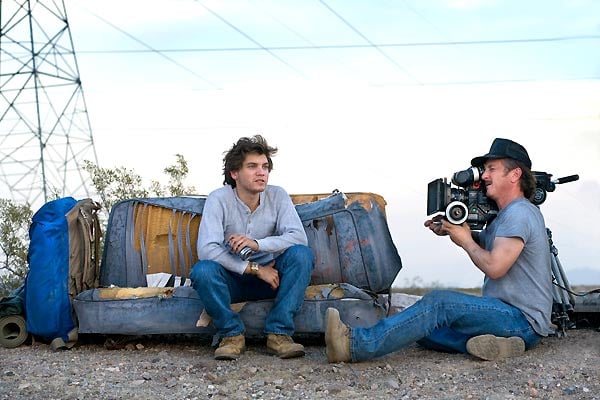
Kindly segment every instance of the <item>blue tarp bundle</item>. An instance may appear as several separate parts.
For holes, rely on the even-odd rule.
[[[61,338],[67,342],[67,335],[75,326],[68,289],[69,269],[69,233],[66,215],[78,202],[71,196],[51,201],[42,206],[33,216],[29,232],[30,244],[28,255],[29,270],[25,285],[25,311],[28,331],[33,334],[48,339]]]

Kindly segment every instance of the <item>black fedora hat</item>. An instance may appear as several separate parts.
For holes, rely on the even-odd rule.
[[[471,162],[471,166],[481,166],[489,159],[493,159],[510,158],[524,163],[529,168],[531,168],[532,163],[525,148],[521,145],[509,139],[495,138],[488,153],[482,156],[473,158]]]

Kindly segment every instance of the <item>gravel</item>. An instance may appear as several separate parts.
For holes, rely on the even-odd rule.
[[[151,336],[141,337],[85,336],[70,350],[53,351],[49,345],[40,342],[26,343],[14,349],[0,348],[0,399],[274,399],[521,399],[528,398],[551,399],[600,399],[600,332],[593,329],[568,330],[566,337],[546,337],[535,349],[528,351],[523,356],[496,362],[481,361],[465,355],[440,353],[423,349],[415,345],[378,359],[356,364],[327,364],[322,336],[298,338],[306,347],[307,354],[304,358],[285,360],[267,354],[263,340],[249,340],[247,352],[237,361],[215,361],[209,339],[186,336]]]

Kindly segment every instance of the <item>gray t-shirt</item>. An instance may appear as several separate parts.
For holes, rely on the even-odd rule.
[[[496,217],[480,234],[479,239],[486,249],[491,251],[495,237],[504,237],[521,238],[525,245],[521,253],[506,275],[495,280],[485,276],[482,292],[483,296],[497,298],[520,309],[534,329],[539,335],[546,336],[553,332],[550,326],[550,322],[553,298],[552,291],[551,255],[544,220],[539,208],[523,197],[514,200],[501,210]]]
[[[247,205],[240,200],[235,191],[230,185],[226,185],[209,193],[204,205],[197,243],[198,256],[199,260],[214,260],[228,270],[242,274],[248,263],[227,249],[224,242],[231,234],[242,234],[257,241],[260,251],[249,258],[264,265],[275,258],[288,248],[296,244],[307,245],[308,241],[301,221],[288,193],[280,186],[268,185],[260,195],[259,207],[252,213]]]

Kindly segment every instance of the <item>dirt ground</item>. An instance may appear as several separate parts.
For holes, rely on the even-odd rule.
[[[47,344],[27,343],[13,349],[0,348],[0,399],[248,399],[553,399],[600,399],[600,331],[591,328],[568,330],[566,337],[548,337],[523,356],[496,362],[481,361],[465,355],[439,353],[414,346],[378,359],[356,364],[327,364],[323,339],[319,336],[298,340],[306,344],[307,356],[299,359],[282,360],[267,354],[262,339],[248,342],[248,351],[237,361],[217,361],[212,358],[213,349],[207,340],[187,337],[141,337],[135,338],[85,337],[71,350],[54,351]]]

